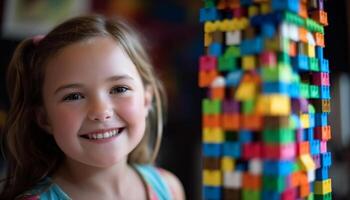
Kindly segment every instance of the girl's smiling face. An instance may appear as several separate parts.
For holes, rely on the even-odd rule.
[[[139,144],[145,132],[146,118],[152,99],[151,88],[144,86],[136,67],[116,41],[109,37],[97,37],[70,45],[62,49],[57,55],[50,59],[46,67],[43,89],[44,109],[38,115],[39,125],[52,134],[57,144],[69,160],[73,160],[86,165],[97,167],[107,167],[127,158],[128,154]]]

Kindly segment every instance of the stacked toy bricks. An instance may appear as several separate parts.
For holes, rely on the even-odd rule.
[[[329,168],[331,164],[331,154],[327,149],[327,143],[331,136],[331,131],[327,118],[330,111],[330,85],[328,60],[324,58],[324,28],[327,24],[327,14],[324,10],[324,2],[320,0],[205,0],[200,12],[200,20],[204,28],[204,54],[199,59],[199,86],[206,89],[208,95],[202,100],[203,174],[203,199],[247,199],[251,200],[262,199],[331,199],[331,180],[328,175]]]

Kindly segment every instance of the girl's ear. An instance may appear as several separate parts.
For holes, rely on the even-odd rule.
[[[153,94],[153,87],[152,89],[151,85],[147,85],[145,88],[144,96],[145,98],[145,106],[147,110],[147,115],[148,113],[152,108]]]
[[[42,107],[38,108],[37,108],[35,113],[36,117],[36,121],[39,127],[45,130],[47,133],[52,134],[52,128],[49,122],[45,109]]]

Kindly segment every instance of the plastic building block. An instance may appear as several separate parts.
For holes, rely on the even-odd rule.
[[[234,171],[235,167],[235,160],[232,158],[227,156],[223,156],[225,157],[222,157],[221,162],[221,170],[224,172],[229,172]]]
[[[275,10],[288,10],[293,12],[298,13],[299,9],[299,5],[298,1],[290,0],[272,0],[272,9]]]
[[[324,99],[328,99],[332,98],[330,96],[330,88],[329,86],[321,85],[320,88],[320,98]]]
[[[307,179],[309,183],[312,182],[314,182],[316,178],[315,171],[316,170],[309,170],[311,171],[307,171]]]
[[[221,167],[220,158],[216,157],[203,157],[203,167],[204,169],[215,170],[220,170]]]
[[[238,101],[243,101],[247,100],[254,99],[257,93],[257,88],[258,90],[256,83],[252,82],[241,82],[241,83],[237,89],[234,99]]]
[[[201,7],[199,16],[200,18],[200,22],[210,21],[214,21],[220,19],[220,15],[217,9],[213,7],[211,8],[202,8]]]
[[[284,161],[280,160],[281,161],[264,161],[263,164],[263,172],[265,175],[278,176],[285,176],[291,173],[292,172],[293,162],[288,160]]]
[[[260,190],[261,185],[262,181],[262,179],[260,175],[255,175],[248,173],[243,173],[243,182],[242,184],[244,189],[249,189],[256,190],[254,191]]]
[[[203,181],[204,185],[211,186],[218,186],[222,185],[222,178],[221,171],[219,170],[210,170],[204,169],[203,172]]]
[[[222,56],[219,57],[218,62],[218,70],[221,71],[231,71],[236,69],[237,67],[237,62],[235,58],[234,57],[222,55]]]
[[[254,112],[255,106],[255,101],[254,99],[250,99],[250,100],[243,101],[242,104],[242,109],[243,107],[242,112],[244,114],[252,114]]]
[[[320,71],[319,62],[317,58],[309,58],[309,69],[312,71]]]
[[[294,143],[290,143],[288,144],[281,144],[283,145],[275,144],[264,144],[263,149],[263,155],[264,159],[281,160],[285,160],[292,159],[295,157],[296,153],[296,147]]]
[[[330,99],[316,99],[312,100],[312,103],[315,107],[316,112],[319,113],[329,113],[331,111],[330,108]]]
[[[312,155],[312,158],[314,161],[316,168],[317,169],[321,167],[321,159],[320,154],[316,154],[318,155]],[[309,182],[311,182],[310,180]]]
[[[314,32],[314,36],[316,44],[316,45],[321,47],[325,47],[324,35],[321,33],[316,32],[315,34]]]
[[[208,48],[209,55],[215,56],[219,57],[223,52],[223,48],[222,44],[215,42],[214,42],[210,44]]]
[[[310,154],[312,155],[316,155],[320,153],[320,141],[318,140],[312,140],[314,141],[310,141]]]
[[[330,167],[332,163],[331,152],[326,152],[328,153],[322,153],[321,156],[321,165],[324,167]]]
[[[202,102],[202,110],[204,114],[220,114],[221,112],[221,107],[222,109],[221,105],[222,101],[221,100],[217,100],[203,99]]]
[[[302,155],[309,154],[310,150],[310,146],[308,141],[305,141],[297,143],[297,155],[300,155],[298,156]]]
[[[256,65],[256,60],[255,56],[243,56],[242,59],[242,69],[247,70],[252,70],[256,68],[257,64]]]
[[[238,171],[235,171],[231,172],[224,172],[223,175],[223,186],[226,188],[232,188],[237,189],[242,187],[242,172]]]
[[[300,84],[297,82],[293,82],[289,84],[288,87],[288,92],[290,96],[290,97],[294,98],[298,98],[300,95]]]
[[[305,71],[309,70],[308,58],[305,56],[300,54],[298,55],[292,59],[292,62],[293,68],[299,71]]]
[[[328,20],[327,13],[325,11],[321,10],[314,10],[316,11],[312,11],[311,14],[311,18],[321,24],[325,26],[329,25],[328,24]]]
[[[326,194],[321,195],[317,194],[314,195],[314,200],[332,200],[332,193],[331,192]]]
[[[234,131],[239,129],[240,125],[240,115],[238,114],[225,113],[223,114],[222,115],[222,128],[225,130]]]
[[[276,66],[277,64],[277,57],[275,52],[269,51],[265,51],[261,53],[259,57],[259,63],[262,67],[271,68]]]
[[[304,154],[298,157],[298,164],[299,164],[301,169],[305,171],[315,170],[316,168],[316,166],[312,158],[309,154]]]
[[[264,175],[263,178],[263,188],[264,192],[271,191],[282,192],[287,187],[286,180],[284,176],[276,176]],[[271,199],[271,196],[268,195],[268,198],[264,198],[263,196],[263,199]]]
[[[211,99],[215,99],[222,100],[225,98],[225,88],[224,86],[220,86],[218,87],[210,87],[209,91],[210,95],[209,95]],[[216,80],[213,81],[213,82],[214,83]]]
[[[224,140],[224,133],[222,129],[220,128],[204,128],[203,131],[203,141],[207,143],[222,143]]]
[[[328,126],[319,126],[315,127],[315,138],[319,140],[326,141],[330,140],[331,138],[331,128],[328,124]]]
[[[221,187],[204,186],[203,189],[203,193],[204,199],[221,199]]]
[[[202,127],[205,128],[219,128],[221,125],[221,116],[219,114],[215,114],[213,115],[203,115],[202,120]]]
[[[291,105],[290,98],[287,96],[277,94],[274,94],[270,95],[261,95],[258,97],[257,108],[257,113],[262,114],[268,116],[282,116],[287,115],[291,113]]]
[[[241,35],[241,31],[235,30],[237,31],[230,31],[226,32],[226,45],[239,45],[241,42],[242,37]]]
[[[264,124],[264,129],[267,130],[276,129],[280,129],[289,128],[290,126],[290,116],[264,116],[264,120],[263,118]],[[274,132],[273,134],[275,134]],[[264,139],[263,141],[265,141]],[[264,136],[264,133],[263,134]],[[274,136],[275,138],[275,135]]]
[[[300,88],[300,96],[306,99],[308,99],[310,96],[310,88],[308,83],[301,83],[299,84]]]
[[[323,47],[320,46],[316,46],[316,57],[319,59],[324,59]]]
[[[240,110],[240,106],[239,102],[232,100],[224,100],[222,104],[222,108],[224,113],[238,113]]]
[[[240,130],[238,134],[239,134],[239,142],[242,143],[248,143],[252,141],[253,137],[253,133],[250,131],[244,130]]]
[[[262,130],[263,124],[263,117],[260,115],[255,114],[251,114],[249,115],[241,115],[241,119],[242,123],[241,128],[247,130],[255,131],[259,131]]]
[[[224,142],[223,145],[223,155],[225,156],[229,156],[235,158],[240,158],[241,156],[241,144],[237,142]]]
[[[327,151],[327,142],[325,141],[320,141],[320,153],[326,153]]]
[[[241,54],[244,55],[249,55],[258,53],[262,52],[263,46],[263,39],[260,37],[256,37],[252,39],[246,39],[242,41],[241,46]]]
[[[314,192],[316,194],[322,195],[332,192],[331,183],[331,179],[325,179],[327,180],[319,181],[315,181],[315,185]]]
[[[199,60],[199,65],[200,70],[203,70],[208,71],[213,70],[217,68],[217,60],[215,56],[211,56],[205,55],[207,56],[201,56]]]
[[[242,76],[242,71],[238,70],[239,71],[234,71],[227,74],[226,79],[226,86],[237,87],[239,84],[241,80]]]
[[[259,190],[247,189],[243,189],[242,194],[242,199],[245,200],[260,200],[261,191]],[[255,180],[254,178],[253,180],[249,180],[251,181]],[[250,188],[249,186],[248,188]]]
[[[243,144],[242,149],[243,159],[262,158],[261,157],[261,143],[259,142],[254,142],[250,143],[247,143]]]
[[[233,46],[230,46],[226,49],[225,54],[225,56],[233,57],[237,57],[241,55],[240,50],[241,49],[237,46],[231,45]]]
[[[328,167],[322,167],[318,169],[316,169],[316,180],[321,181],[329,178]]]
[[[266,143],[275,143],[283,144],[290,143],[295,141],[295,134],[293,129],[287,128],[281,128],[279,129],[267,129],[263,130],[262,135],[262,140]]]
[[[264,82],[262,86],[262,92],[265,94],[270,94],[274,93],[287,94],[289,93],[289,84],[282,82]]]
[[[215,3],[215,1],[213,0],[204,0],[204,7],[207,8],[212,8],[216,6]]]
[[[203,146],[203,154],[204,156],[213,157],[218,157],[222,155],[222,146],[221,144],[209,143],[205,143],[201,146]]]
[[[262,163],[261,159],[257,159],[253,158],[252,160],[251,158],[248,164],[248,167],[249,173],[256,175],[260,175],[262,172]]]
[[[213,81],[215,80],[218,75],[218,72],[216,70],[212,70],[208,71],[200,70],[199,75],[199,87],[206,87],[210,86]]]

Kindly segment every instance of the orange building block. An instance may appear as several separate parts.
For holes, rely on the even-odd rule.
[[[298,28],[299,32],[299,37],[302,42],[308,43],[307,34],[307,29],[300,27]]]
[[[325,26],[329,25],[328,24],[328,20],[327,13],[325,11],[321,10],[316,10],[312,12],[311,13],[311,18],[316,21]]]
[[[239,114],[228,113],[224,113],[220,116],[222,116],[222,126],[224,130],[233,131],[237,130],[241,127],[239,125],[240,123],[240,118]]]
[[[301,185],[299,189],[299,195],[300,195],[299,197],[303,198],[307,197],[310,193],[310,186],[307,182],[306,184]]]
[[[244,173],[243,176],[243,181],[242,185],[244,189],[260,190],[261,188],[261,176],[259,175],[255,175],[248,173]]]
[[[240,6],[240,0],[227,0],[227,6],[231,9],[239,8]]]
[[[291,174],[290,177],[290,186],[293,187],[298,187],[300,184],[300,180],[301,172],[295,172]]]
[[[324,36],[322,33],[316,32],[314,34],[315,41],[317,46],[325,47],[325,43]]]
[[[213,128],[220,127],[221,125],[221,116],[219,115],[203,115],[202,119],[203,121],[203,129],[204,127],[207,128]]]
[[[218,99],[223,100],[225,96],[225,87],[211,87],[210,90],[210,95],[211,99]]]
[[[315,130],[315,138],[319,139],[320,140],[327,141],[331,139],[331,127],[328,125],[329,126],[315,127],[314,132]]]
[[[213,81],[218,76],[218,72],[216,70],[212,70],[208,71],[201,70],[199,73],[199,87],[206,87],[210,86]]]
[[[219,0],[217,3],[217,9],[222,10],[227,8],[227,1],[225,0]]]
[[[300,2],[299,9],[299,15],[304,18],[307,18],[308,16],[307,8],[307,4],[302,2]]]
[[[246,130],[257,131],[262,130],[263,126],[263,117],[259,115],[241,115],[242,121],[242,126],[241,128]]]
[[[289,49],[289,55],[293,57],[297,55],[297,46],[295,42],[290,42],[289,45],[290,46]]]
[[[303,141],[305,142],[301,142],[297,143],[297,153],[298,155],[309,154],[310,152],[310,145],[308,141]]]

